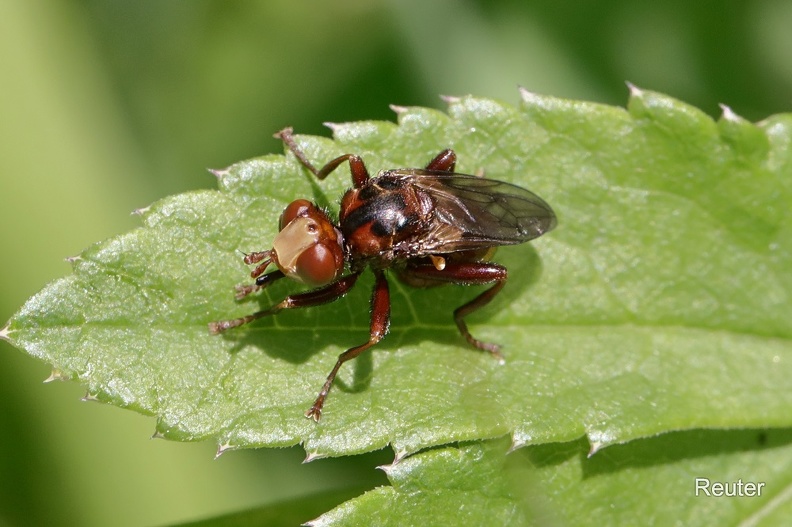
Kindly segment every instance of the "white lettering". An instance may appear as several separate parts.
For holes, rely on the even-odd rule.
[[[726,482],[712,481],[707,478],[695,478],[695,496],[726,497],[761,497],[762,490],[767,483],[761,482],[745,482],[741,479],[731,482]]]
[[[703,491],[707,496],[711,496],[710,495],[708,488],[710,484],[710,480],[706,478],[696,478],[695,483],[696,483],[695,494],[698,498],[700,491]]]
[[[713,496],[719,497],[723,495],[723,483],[719,482],[713,482],[711,485],[711,491]]]

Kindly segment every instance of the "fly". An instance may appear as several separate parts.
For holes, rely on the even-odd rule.
[[[455,173],[456,155],[452,149],[443,150],[422,169],[412,168],[384,170],[371,177],[362,159],[353,153],[339,156],[317,170],[294,141],[291,127],[276,134],[305,168],[321,181],[343,163],[349,163],[353,187],[342,196],[338,222],[333,222],[326,212],[308,200],[298,199],[289,204],[280,216],[279,229],[270,249],[245,255],[244,263],[256,266],[251,275],[255,284],[237,286],[237,298],[242,298],[286,276],[311,287],[309,291],[291,295],[272,307],[240,318],[209,323],[210,332],[215,334],[288,309],[316,306],[339,299],[349,291],[366,268],[372,268],[375,279],[372,295],[369,340],[341,354],[313,404],[304,415],[319,422],[326,397],[341,366],[379,342],[388,332],[390,316],[390,296],[385,271],[389,270],[402,282],[415,287],[428,287],[449,283],[461,285],[492,285],[472,300],[456,309],[452,314],[460,333],[472,347],[488,352],[499,361],[503,360],[498,345],[478,340],[471,335],[464,320],[466,316],[489,303],[506,284],[508,269],[489,260],[497,246],[520,244],[540,236],[556,226],[556,217],[550,206],[532,192],[512,184],[476,176]],[[272,264],[276,269],[265,273]]]

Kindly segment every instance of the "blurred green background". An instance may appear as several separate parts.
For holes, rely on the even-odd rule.
[[[785,0],[741,1],[603,1],[381,0],[260,2],[137,0],[0,0],[0,170],[0,244],[3,256],[0,284],[0,324],[46,283],[71,271],[64,260],[94,242],[138,226],[129,212],[169,194],[216,185],[205,169],[282,149],[271,133],[291,124],[300,132],[330,135],[321,122],[395,118],[388,104],[442,107],[438,94],[490,96],[517,103],[517,85],[546,94],[625,105],[627,96],[624,80],[675,96],[717,117],[721,102],[752,121],[790,109],[792,97],[792,3]],[[0,525],[162,525],[270,503],[330,489],[383,484],[386,478],[373,467],[392,460],[392,452],[300,465],[302,450],[232,452],[213,462],[215,444],[179,444],[150,440],[154,419],[95,404],[81,403],[82,389],[74,383],[40,384],[50,370],[0,341]]]

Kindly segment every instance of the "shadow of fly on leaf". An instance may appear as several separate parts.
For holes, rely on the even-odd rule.
[[[280,216],[279,229],[270,249],[246,254],[244,263],[256,266],[251,274],[254,284],[237,286],[237,298],[241,299],[285,277],[295,280],[312,288],[307,292],[290,295],[274,306],[237,319],[209,323],[210,333],[217,334],[287,309],[316,306],[339,299],[352,289],[363,271],[370,267],[374,274],[369,337],[367,341],[340,354],[313,404],[304,415],[319,422],[326,397],[341,366],[376,344],[388,333],[390,319],[390,293],[385,271],[391,271],[401,282],[414,287],[431,287],[448,283],[463,285],[493,284],[473,299],[454,310],[453,318],[461,334],[473,348],[489,352],[497,361],[504,362],[498,345],[476,339],[467,328],[464,317],[488,304],[501,290],[507,281],[507,268],[490,260],[496,247],[522,243],[538,237],[556,227],[556,217],[550,206],[532,192],[511,184],[478,176],[455,173],[456,155],[452,149],[443,150],[423,168],[385,169],[371,177],[362,159],[353,153],[340,156],[317,169],[295,142],[291,127],[276,134],[304,167],[321,181],[346,161],[350,165],[353,187],[342,196],[338,223],[333,223],[327,213],[309,200],[298,199],[290,203]],[[272,264],[278,269],[265,272]]]

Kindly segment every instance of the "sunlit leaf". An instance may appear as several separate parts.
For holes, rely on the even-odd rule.
[[[457,447],[441,448],[418,454],[398,463],[383,468],[391,481],[392,487],[380,487],[347,502],[308,524],[314,527],[337,526],[354,526],[375,523],[382,526],[415,525],[524,525],[527,520],[525,505],[520,494],[522,489],[504,469],[507,465],[505,441],[486,441]]]
[[[616,446],[588,458],[586,440],[527,447],[507,455],[504,441],[483,442],[422,452],[396,465],[384,468],[393,486],[378,488],[341,505],[310,523],[315,527],[371,525],[372,518],[377,525],[550,525],[591,526],[614,525],[746,525],[785,526],[792,511],[792,431],[700,431],[677,432]]]
[[[424,164],[443,147],[457,150],[459,171],[510,181],[533,190],[555,207],[559,228],[531,244],[501,249],[494,259],[508,267],[510,279],[502,295],[468,320],[476,337],[504,345],[505,365],[467,346],[452,322],[451,311],[481,290],[457,285],[417,291],[392,280],[392,333],[375,349],[342,368],[319,425],[303,417],[339,353],[368,339],[368,298],[372,281],[368,273],[347,297],[327,306],[287,312],[216,337],[207,332],[208,322],[248,314],[300,289],[297,284],[277,283],[250,301],[235,302],[232,286],[250,280],[240,252],[269,249],[282,207],[296,197],[309,197],[334,210],[350,179],[344,167],[320,183],[300,168],[292,156],[274,155],[239,163],[219,172],[219,190],[188,193],[163,199],[142,212],[142,228],[90,247],[73,261],[74,273],[44,288],[13,317],[4,334],[16,346],[50,363],[64,376],[81,381],[98,400],[157,416],[157,433],[176,440],[214,439],[223,448],[303,444],[312,456],[356,453],[391,445],[399,454],[449,442],[512,435],[516,444],[570,441],[586,434],[594,449],[674,429],[792,426],[792,343],[792,257],[790,115],[779,115],[754,126],[726,110],[719,121],[668,97],[634,89],[627,109],[524,94],[519,107],[470,96],[450,101],[448,113],[418,108],[399,109],[399,123],[367,122],[333,125],[335,139],[297,138],[316,165],[347,151],[361,154],[371,170]]]

